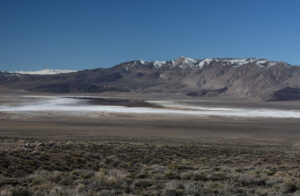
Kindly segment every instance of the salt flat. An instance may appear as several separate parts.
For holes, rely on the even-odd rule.
[[[251,142],[256,141],[289,142],[294,140],[297,144],[300,137],[300,111],[295,102],[263,103],[209,100],[196,100],[166,99],[137,97],[98,96],[81,94],[55,95],[30,95],[29,94],[4,94],[0,99],[0,136],[12,136],[52,138],[87,138],[110,137],[141,138],[146,139],[153,138],[192,141],[236,142],[245,141]]]
[[[81,113],[109,113],[132,114],[176,115],[207,116],[209,116],[251,118],[300,118],[300,110],[291,110],[264,108],[249,108],[227,107],[200,106],[198,105],[184,104],[174,101],[149,100],[145,102],[158,104],[161,107],[131,107],[116,105],[97,105],[89,103],[89,99],[95,97],[85,97],[85,99],[73,97],[53,96],[26,96],[26,98],[31,98],[34,100],[24,103],[19,103],[16,105],[10,105],[0,106],[0,112],[18,113],[39,112],[65,112],[69,115],[80,112]]]

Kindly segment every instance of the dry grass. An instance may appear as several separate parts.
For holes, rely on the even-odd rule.
[[[53,196],[66,195],[75,196],[88,195],[92,196],[99,195],[209,195],[296,195],[300,194],[300,157],[286,153],[289,147],[265,145],[239,145],[200,143],[189,144],[185,143],[172,143],[144,141],[145,142],[127,141],[114,139],[107,141],[78,141],[68,140],[53,141],[36,139],[0,138],[0,196],[9,196],[46,195]]]

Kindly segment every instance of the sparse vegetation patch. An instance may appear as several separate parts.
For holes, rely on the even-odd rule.
[[[0,163],[0,196],[59,195],[195,195],[295,195],[300,194],[300,158],[295,155],[288,154],[279,146],[255,145],[231,145],[195,143],[191,144],[183,143],[172,143],[144,141],[142,142],[112,139],[105,141],[88,141],[68,140],[52,141],[35,139],[1,138]]]

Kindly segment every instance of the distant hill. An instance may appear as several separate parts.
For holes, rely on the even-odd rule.
[[[296,66],[292,66],[284,62],[279,62],[253,58],[242,59],[226,58],[218,58],[197,60],[185,57],[179,57],[178,59],[167,61],[159,61],[149,62],[140,60],[123,63],[110,68],[104,68],[52,75],[25,75],[21,74],[5,76],[0,76],[0,85],[11,88],[22,89],[39,92],[64,93],[86,92],[99,93],[108,91],[127,92],[135,92],[147,94],[175,94],[187,97],[202,97],[221,96],[262,100],[300,100],[300,67]]]

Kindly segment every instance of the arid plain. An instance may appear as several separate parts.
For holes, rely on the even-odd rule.
[[[168,99],[160,99],[156,97],[147,98],[143,95],[123,95],[61,94],[30,94],[22,92],[6,92],[1,95],[0,119],[1,159],[0,190],[2,195],[44,195],[162,195],[273,195],[277,194],[288,195],[297,194],[299,189],[300,135],[300,102],[253,102],[237,100],[216,100],[182,99],[175,97]]]

